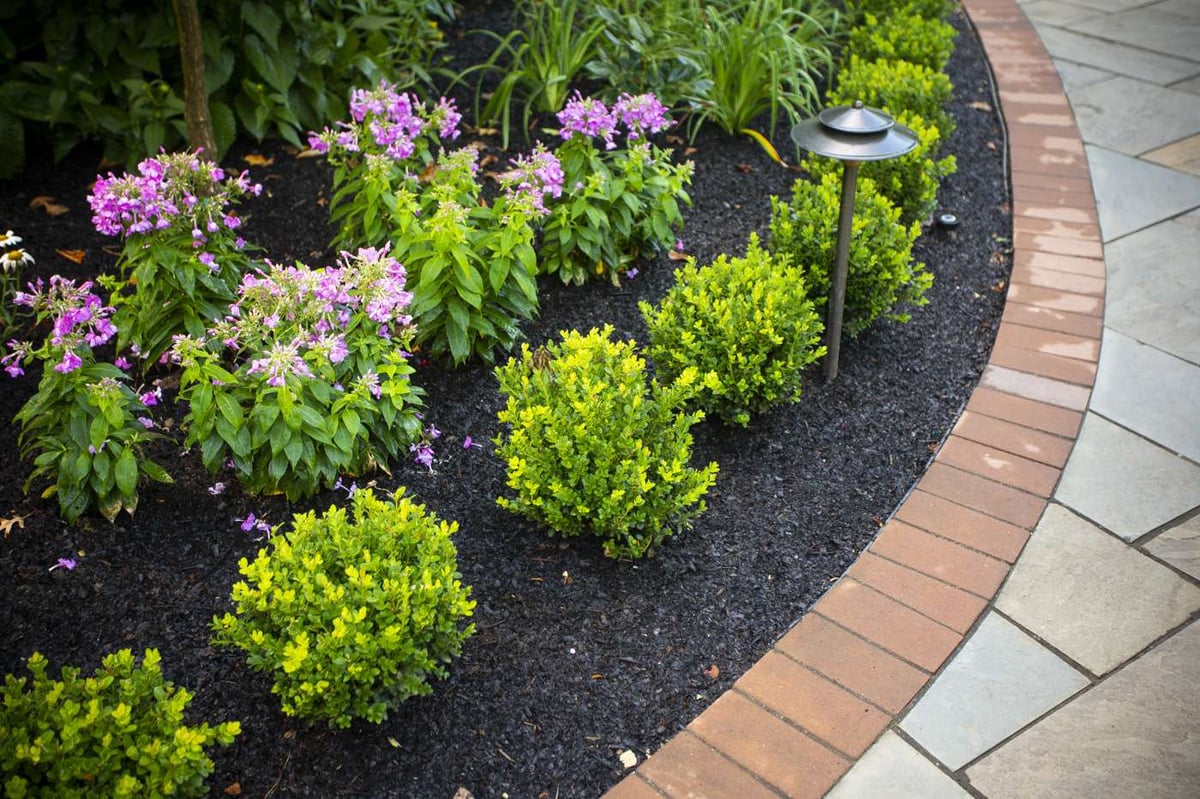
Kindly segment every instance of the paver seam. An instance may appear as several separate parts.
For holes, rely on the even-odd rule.
[[[1009,171],[1024,176],[1011,187],[1015,228],[1027,233],[1014,243],[1013,263],[1029,263],[1034,257],[1073,258],[1105,275],[1103,253],[1090,236],[1062,236],[1032,231],[1040,222],[1063,223],[1061,230],[1081,232],[1098,222],[1086,156],[1063,148],[1063,140],[1075,141],[1080,135],[1057,72],[1038,35],[1015,0],[962,0],[990,63],[1007,132]],[[773,645],[768,653],[783,657],[832,686],[864,702],[889,719],[874,739],[895,723],[928,686],[933,676],[970,635],[952,628],[848,572],[808,611],[927,676],[905,707],[895,714],[829,675]],[[1090,379],[1085,384],[1065,382],[1041,373],[1062,364],[1034,357],[1045,353],[1010,347],[1004,367],[989,361],[984,377],[972,397],[981,396],[975,413],[1028,431],[1031,438],[1050,435],[1073,443],[1080,430],[1065,436],[1073,412],[1081,420],[1091,394]],[[1040,475],[1058,472],[1054,485],[1032,493],[992,475],[951,467],[943,458],[942,448],[893,516],[894,520],[918,490],[929,487],[929,471],[941,476],[941,498],[1031,534],[1061,477],[1062,466],[1033,461]],[[846,618],[843,594],[855,586],[879,597],[895,615],[884,624],[917,618],[926,632],[941,630],[936,641],[904,640],[905,655],[878,639],[879,635]],[[1049,312],[1078,313],[1103,320],[1103,292],[1099,297],[1010,281],[1006,304],[1016,301]],[[654,755],[609,793],[610,799],[617,799],[623,785],[635,780],[667,795],[642,769],[667,753]],[[969,589],[938,577],[936,564],[896,563],[900,567],[969,593]],[[1022,503],[1009,511],[961,489],[963,485],[993,490],[993,498],[1011,498]],[[984,617],[1012,565],[982,551],[1005,571],[971,629]],[[719,759],[746,768],[687,729],[671,740],[688,737],[711,749]],[[1043,405],[1056,412],[1056,420],[1039,423],[1027,417]],[[985,398],[990,409],[1008,403],[1009,417],[981,412]],[[784,719],[811,738],[838,752],[819,736],[793,720]],[[946,529],[928,534],[971,552],[962,542],[945,536]],[[949,435],[977,446],[1000,448],[954,433]],[[1101,329],[1076,337],[1099,342]],[[1010,318],[1001,320],[1001,331],[1018,324]],[[946,479],[961,483],[955,490],[946,490]],[[782,638],[802,634],[796,625]],[[894,562],[874,549],[874,544],[865,551]],[[780,717],[755,697],[753,703]],[[695,785],[695,796],[704,795],[704,785]],[[754,775],[759,785],[771,785],[760,775]],[[736,686],[730,689],[745,698],[751,698]]]

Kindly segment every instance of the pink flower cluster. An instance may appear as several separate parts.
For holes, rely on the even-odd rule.
[[[56,275],[51,277],[48,289],[40,279],[29,287],[32,292],[16,292],[13,303],[29,307],[41,316],[54,318],[47,342],[52,354],[61,358],[54,370],[66,374],[82,366],[82,360],[75,350],[82,347],[90,349],[107,343],[118,331],[109,318],[114,310],[111,306],[105,306],[99,296],[90,292],[93,284],[90,280],[77,287],[74,281]],[[31,353],[29,349],[10,341],[11,352],[0,361],[5,364],[5,369],[13,378],[24,374],[20,361]]]
[[[529,203],[538,215],[547,213],[544,203],[544,196],[548,194],[556,198],[560,197],[563,189],[564,173],[556,156],[545,149],[543,145],[539,145],[529,156],[519,156],[512,163],[513,168],[500,176],[500,182],[510,200]]]
[[[228,179],[221,168],[205,162],[195,153],[163,154],[140,162],[136,175],[98,177],[88,199],[93,212],[93,224],[99,232],[111,236],[145,234],[184,223],[190,228],[197,247],[202,246],[208,235],[223,228],[234,231],[241,221],[227,210],[234,197],[261,193],[261,185],[250,183],[246,172]]]
[[[351,122],[338,122],[336,131],[327,128],[320,133],[310,131],[308,145],[317,152],[328,153],[333,146],[352,152],[359,152],[364,145],[363,136],[369,133],[369,144],[382,150],[384,155],[391,160],[402,161],[412,157],[416,151],[417,138],[428,128],[437,127],[439,137],[448,141],[459,137],[458,126],[462,118],[452,101],[442,97],[432,109],[426,112],[416,95],[396,91],[385,79],[373,90],[353,89],[350,104]]]
[[[562,139],[569,140],[577,134],[605,141],[605,149],[614,149],[616,145],[613,139],[619,124],[625,127],[629,141],[635,141],[647,135],[665,130],[673,124],[669,117],[667,109],[652,92],[635,96],[623,94],[611,108],[595,98],[583,98],[578,91],[557,116],[562,128],[559,133]]]

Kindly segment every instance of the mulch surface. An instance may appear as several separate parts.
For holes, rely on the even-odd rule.
[[[210,620],[228,609],[240,558],[251,558],[261,545],[234,520],[251,512],[279,524],[296,512],[345,501],[330,491],[302,503],[244,495],[236,486],[213,498],[197,453],[183,452],[180,432],[154,452],[177,483],[145,488],[137,516],[64,523],[52,503],[21,491],[32,466],[18,458],[16,426],[0,424],[0,517],[25,516],[0,545],[0,670],[18,673],[33,650],[89,671],[114,649],[158,647],[168,677],[196,693],[190,710],[196,720],[240,719],[244,731],[232,746],[214,750],[213,793],[238,785],[243,796],[392,796],[449,798],[462,786],[478,797],[596,797],[622,777],[619,751],[653,752],[726,690],[848,567],[916,481],[978,380],[1001,314],[1010,233],[1002,136],[985,62],[975,36],[956,18],[961,34],[950,67],[958,129],[946,146],[960,167],[942,186],[939,203],[962,220],[955,232],[933,227],[918,242],[917,255],[936,276],[929,300],[906,325],[883,323],[842,347],[840,375],[828,384],[817,367],[807,374],[802,402],[767,413],[742,431],[707,420],[695,428],[695,463],[719,462],[719,479],[693,529],[672,538],[655,558],[634,563],[607,560],[592,540],[557,541],[494,503],[504,489],[504,469],[490,447],[462,449],[465,435],[486,443],[498,433],[498,384],[487,365],[422,365],[413,379],[427,391],[426,420],[444,431],[433,473],[409,462],[374,477],[382,488],[403,485],[439,517],[460,522],[457,544],[464,582],[473,587],[477,632],[431,696],[407,701],[383,723],[336,732],[282,715],[268,678],[248,670],[239,651],[211,646]],[[39,260],[32,274],[86,278],[113,267],[116,246],[91,231],[86,195],[97,170],[97,151],[80,150],[56,165],[35,153],[21,178],[0,184],[0,228],[16,230]],[[751,140],[704,131],[694,145],[695,179],[683,237],[687,251],[706,263],[722,251],[740,255],[751,230],[766,238],[770,194],[788,196],[796,173],[781,169]],[[264,196],[242,206],[246,236],[278,262],[329,263],[328,168],[316,159],[295,159],[279,142],[239,144],[226,163],[238,169],[249,152],[274,160],[250,173],[267,187]],[[540,317],[525,328],[531,344],[554,338],[560,330],[612,325],[619,336],[645,341],[647,331],[635,304],[659,299],[671,284],[673,264],[663,257],[619,288],[599,283],[576,289],[543,280]],[[34,374],[2,383],[0,417],[10,419],[37,387]],[[36,195],[50,195],[71,210],[53,219],[28,204]],[[55,254],[56,249],[87,251],[79,267]],[[75,571],[48,568],[66,555],[79,558]],[[794,162],[794,152],[781,127],[775,145]],[[181,420],[185,409],[168,402],[165,412]]]

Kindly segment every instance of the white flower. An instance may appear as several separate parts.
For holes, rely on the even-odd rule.
[[[10,251],[0,256],[0,261],[4,272],[12,271],[20,267],[33,264],[35,259],[25,250],[18,248]]]
[[[22,241],[21,237],[15,235],[13,230],[7,230],[0,238],[0,246],[7,247],[18,244]]]

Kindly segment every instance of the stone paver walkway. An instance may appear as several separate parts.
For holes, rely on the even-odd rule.
[[[812,610],[700,717],[607,794],[607,799],[762,797],[1113,797],[1194,797],[1200,794],[1200,252],[1200,0],[962,0],[991,61],[1008,130],[1014,217],[1014,268],[1002,326],[981,383],[932,465],[870,547]]]

